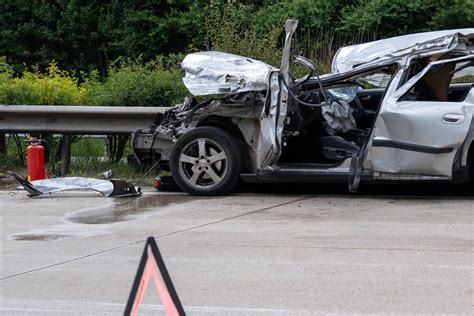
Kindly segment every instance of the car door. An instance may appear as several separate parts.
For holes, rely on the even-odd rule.
[[[281,143],[284,124],[287,115],[288,93],[287,86],[291,86],[289,71],[289,62],[291,46],[291,39],[297,27],[298,21],[293,19],[288,19],[285,24],[285,42],[283,50],[281,66],[279,71],[270,72],[269,77],[269,88],[267,92],[266,100],[260,118],[260,130],[257,129],[258,144],[256,158],[257,169],[262,170],[276,162],[281,154]],[[283,84],[282,80],[285,80],[286,84]]]
[[[261,170],[275,162],[281,154],[281,140],[284,121],[287,109],[287,99],[280,99],[280,89],[285,90],[281,92],[287,95],[286,87],[280,85],[278,72],[274,72],[270,74],[270,86],[266,101],[260,117],[260,130],[257,130],[258,136],[257,161],[257,165],[260,171]]]
[[[443,95],[432,100],[428,97],[420,96],[421,92],[415,92],[426,85],[430,75],[443,72],[452,75],[453,64],[461,62],[466,63],[473,59],[473,56],[446,60],[431,63],[417,75],[385,98],[376,121],[372,137],[371,158],[375,178],[395,180],[400,179],[449,179],[452,175],[452,169],[455,156],[465,139],[471,126],[474,97],[474,89],[470,89],[462,100],[439,100],[439,98],[444,99]],[[442,88],[433,93],[443,94]],[[438,84],[443,80],[438,80],[436,84]],[[445,91],[447,96],[447,85]]]

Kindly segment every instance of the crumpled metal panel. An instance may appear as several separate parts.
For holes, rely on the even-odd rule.
[[[269,73],[278,69],[267,64],[257,60],[232,54],[214,51],[193,53],[186,56],[181,65],[186,74],[183,80],[185,86],[192,94],[196,96],[218,94],[227,94],[239,92],[267,90],[268,86]]]
[[[452,177],[452,167],[454,156],[461,145],[468,131],[469,123],[472,119],[472,114],[466,108],[467,124],[455,125],[448,129],[443,129],[440,134],[440,129],[437,125],[439,116],[434,116],[426,117],[426,112],[420,110],[417,105],[407,111],[396,112],[396,110],[388,111],[381,114],[379,119],[385,123],[380,122],[377,131],[377,135],[375,139],[380,140],[386,139],[400,141],[412,144],[426,145],[438,148],[453,148],[452,152],[440,154],[431,154],[393,148],[376,147],[372,147],[372,162],[374,171],[378,171],[392,173],[445,176]],[[395,130],[387,127],[387,125],[393,126],[394,122],[400,123],[399,129]],[[396,134],[404,129],[406,133]]]
[[[470,94],[463,102],[419,101],[404,101],[400,102],[397,100],[435,65],[452,61],[444,60],[442,61],[434,62],[395,91],[402,74],[402,70],[396,75],[387,93],[375,125],[374,140],[389,140],[416,145],[429,146],[435,148],[452,148],[451,152],[447,153],[433,154],[386,147],[371,147],[371,157],[374,172],[384,173],[439,176],[451,177],[453,160],[457,151],[465,139],[469,129],[473,114],[473,104],[471,100],[474,90],[471,89]],[[451,113],[458,115],[463,115],[464,119],[458,122],[450,124],[442,122],[443,116]],[[462,57],[454,60],[459,61],[470,57]]]
[[[29,181],[23,179],[13,172],[6,172],[28,191],[30,197],[60,192],[70,190],[91,190],[96,191],[107,197],[113,197],[136,196],[141,195],[141,191],[140,187],[135,187],[127,182],[126,181],[113,179],[109,180],[96,179],[92,178],[72,177],[57,178]]]
[[[458,35],[461,34],[469,38],[474,38],[474,28],[467,29],[459,29],[429,32],[413,34],[390,38],[362,44],[354,45],[340,48],[333,59],[332,66],[332,72],[336,73],[348,71],[359,65],[377,61],[395,60],[402,57],[426,51],[430,51],[434,54],[438,51],[447,51],[458,47]],[[469,48],[463,47],[467,50]]]
[[[81,189],[90,189],[101,193],[106,196],[110,195],[113,190],[113,185],[109,180],[95,179],[91,178],[71,177],[66,177],[64,178],[57,178],[31,181],[31,183],[36,189],[40,191],[44,194],[50,193],[54,193],[68,190]]]
[[[278,73],[274,72],[271,76],[270,103],[269,113],[265,114],[265,107],[263,107],[262,114],[260,120],[259,128],[257,130],[258,135],[257,156],[257,165],[260,170],[271,164],[277,155],[279,155],[279,148],[281,140],[281,135],[275,127],[276,124],[275,119],[280,113],[277,112],[278,95],[280,94],[280,89],[285,88],[280,86],[278,78]]]
[[[281,154],[282,136],[286,118],[289,99],[289,94],[286,85],[281,83],[281,79],[290,85],[290,77],[289,70],[292,36],[296,30],[298,23],[297,19],[288,19],[285,24],[285,41],[282,54],[282,58],[279,73],[275,69],[269,73],[269,80],[271,85],[268,92],[265,106],[263,107],[260,119],[260,129],[258,132],[259,137],[258,141],[257,160],[257,165],[258,169],[263,170],[267,168],[276,162]]]

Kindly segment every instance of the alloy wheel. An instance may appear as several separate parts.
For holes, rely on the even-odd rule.
[[[187,182],[193,186],[201,188],[210,188],[219,184],[224,178],[228,170],[228,158],[227,154],[223,148],[213,140],[206,138],[198,138],[185,146],[182,150],[179,156],[179,172]]]

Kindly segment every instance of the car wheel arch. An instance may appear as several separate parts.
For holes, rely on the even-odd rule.
[[[250,169],[248,163],[250,160],[248,145],[238,125],[233,122],[231,118],[212,115],[212,116],[207,117],[198,123],[195,127],[213,127],[218,128],[223,130],[235,138],[242,152],[244,165],[243,166],[244,173]]]
[[[232,122],[231,118],[216,116],[210,116],[205,118],[196,125],[196,127],[205,127],[205,126],[219,128],[225,131],[231,135],[235,137],[240,141],[244,139],[237,125]]]

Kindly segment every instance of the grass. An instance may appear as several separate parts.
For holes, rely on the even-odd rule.
[[[120,162],[109,162],[101,159],[80,157],[82,158],[74,159],[71,162],[71,169],[68,175],[69,176],[88,177],[95,178],[102,178],[99,174],[109,170],[112,170],[112,178],[115,178],[129,181],[136,185],[147,186],[152,186],[154,178],[161,173],[157,170],[139,170],[134,166],[122,161]]]
[[[74,157],[102,157],[105,152],[105,139],[97,138],[80,138],[73,143],[71,147],[71,155]]]
[[[81,138],[72,144],[71,152],[72,154],[69,176],[101,178],[99,174],[109,170],[112,170],[112,177],[129,181],[135,185],[148,186],[152,186],[154,178],[160,174],[160,170],[139,170],[134,166],[129,164],[125,161],[115,162],[111,162],[104,158],[105,146],[105,140],[100,138]],[[0,160],[0,188],[5,186],[6,181],[1,179],[4,175],[5,171],[12,171],[24,177],[27,175],[26,159],[25,155],[28,144],[21,139],[21,143],[23,151],[24,164],[21,163],[16,145],[12,137],[7,138],[7,155]],[[130,146],[127,146],[125,156],[131,153]],[[51,164],[47,164],[46,169],[51,173],[52,168]],[[58,164],[55,170],[59,170]]]

